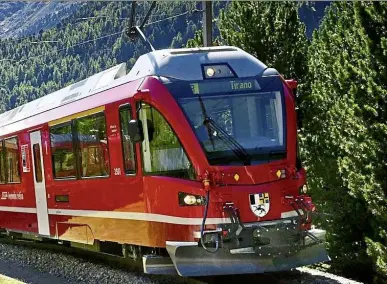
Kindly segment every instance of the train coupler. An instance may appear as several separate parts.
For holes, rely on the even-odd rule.
[[[240,219],[239,212],[237,208],[235,208],[234,204],[230,202],[231,203],[226,203],[223,207],[223,209],[227,214],[230,220],[230,225],[228,225],[224,228],[222,230],[222,234],[223,238],[225,241],[235,239],[236,243],[239,243],[239,237],[241,233],[244,228],[244,226]]]

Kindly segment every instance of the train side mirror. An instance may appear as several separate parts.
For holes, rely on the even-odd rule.
[[[129,121],[128,133],[130,138],[133,143],[141,142],[144,140],[142,123],[141,120],[135,120],[133,119]]]
[[[298,85],[298,82],[297,81],[293,79],[288,79],[290,80],[285,80],[288,85],[292,90],[296,90]]]
[[[294,98],[296,98],[297,90],[298,82],[296,80],[292,79],[288,80],[284,80],[286,81],[286,83],[292,91]]]
[[[297,81],[293,79],[288,79],[290,80],[285,80],[287,84],[292,91],[293,95],[296,96],[297,89],[298,85],[298,82]]]

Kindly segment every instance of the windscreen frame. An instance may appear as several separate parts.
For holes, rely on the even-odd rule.
[[[260,89],[235,91],[231,92],[215,92],[211,94],[202,94],[199,96],[212,96],[210,95],[218,96],[225,95],[223,96],[236,95],[256,95],[263,91],[264,93],[271,92],[279,92],[281,99],[283,134],[283,144],[281,147],[285,153],[284,156],[279,159],[274,158],[262,159],[259,160],[253,159],[252,164],[260,164],[278,160],[286,159],[288,156],[288,148],[287,150],[288,142],[287,135],[288,131],[287,126],[288,128],[286,101],[284,85],[279,75],[273,75],[271,76],[258,76],[234,78],[223,78],[208,80],[197,80],[193,81],[177,80],[176,79],[164,81],[164,84],[177,103],[190,126],[206,157],[209,164],[215,166],[227,166],[230,164],[212,163],[210,158],[211,152],[207,151],[205,146],[197,134],[191,121],[190,117],[180,102],[180,98],[188,97],[186,98],[198,96],[191,90],[191,84],[200,83],[210,83],[216,81],[224,81],[225,82],[233,80],[256,80],[260,87]],[[192,92],[186,93],[187,87]]]

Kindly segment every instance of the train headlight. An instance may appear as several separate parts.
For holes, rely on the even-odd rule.
[[[178,195],[179,205],[182,206],[193,206],[204,205],[205,203],[205,197],[188,193],[179,192]]]
[[[206,73],[208,77],[213,77],[214,76],[216,71],[214,70],[216,69],[211,68],[207,68]]]
[[[184,203],[188,205],[192,205],[196,203],[196,197],[192,195],[186,195],[184,198]]]
[[[238,77],[236,75],[229,65],[227,63],[225,64],[212,64],[208,65],[206,64],[202,65],[202,73],[204,77],[203,79],[208,79],[227,78],[234,78]]]

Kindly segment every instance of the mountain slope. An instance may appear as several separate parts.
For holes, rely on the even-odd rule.
[[[122,31],[127,27],[131,6],[129,2],[89,2],[79,5],[78,9],[54,28],[38,33],[36,37],[12,38],[0,40],[0,111],[8,110],[61,88],[76,81],[79,81],[93,74],[122,62],[126,62],[129,69],[140,55],[147,51],[141,41],[131,42]],[[185,43],[195,32],[201,18],[201,13],[194,13],[183,14],[187,11],[193,11],[196,7],[194,2],[160,2],[148,22],[159,21],[146,27],[144,31],[156,48],[179,47]],[[150,4],[143,2],[138,4],[136,19],[139,24]],[[163,21],[160,21],[174,15],[182,15]],[[79,21],[80,18],[95,17],[95,18]]]
[[[43,29],[44,30],[53,27],[64,18],[74,13],[79,6],[84,4],[75,2],[48,2],[50,3],[42,2],[4,2],[0,3],[0,38],[28,36],[36,33]]]
[[[13,28],[9,28],[6,33],[12,37],[0,40],[0,112],[8,110],[66,86],[119,63],[126,62],[129,70],[140,55],[147,51],[141,41],[131,42],[122,31],[127,27],[131,9],[131,2],[97,2],[67,3],[69,2],[31,3],[27,2],[1,3],[0,7],[3,14],[3,24],[12,19]],[[193,38],[196,31],[201,28],[202,24],[201,2],[163,2],[159,1],[150,18],[144,32],[156,49],[184,46],[189,38]],[[137,24],[141,22],[150,4],[147,0],[146,2],[138,2],[136,17]],[[228,2],[214,2],[214,19],[219,13],[219,9],[226,6]],[[214,27],[214,38],[219,34],[215,20]],[[40,27],[53,26],[53,28],[40,31]],[[31,36],[17,36],[25,33]]]

